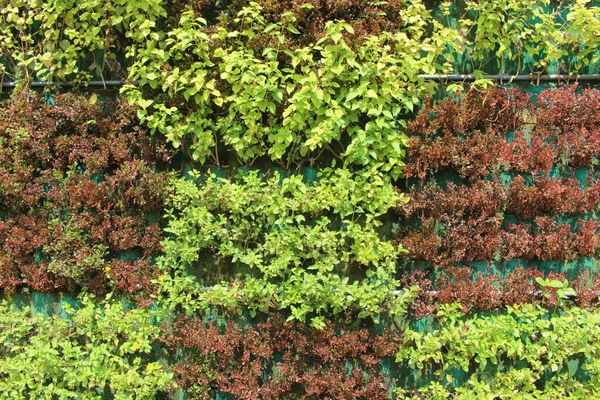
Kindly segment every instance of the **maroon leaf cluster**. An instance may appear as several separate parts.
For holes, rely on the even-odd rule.
[[[568,178],[531,177],[531,183],[527,183],[523,176],[516,176],[507,187],[498,178],[489,180],[480,180],[468,185],[460,185],[450,182],[443,188],[435,182],[428,182],[423,185],[414,185],[409,190],[411,202],[400,204],[397,210],[402,217],[408,219],[414,218],[425,219],[430,218],[441,219],[492,216],[502,212],[524,219],[531,219],[541,214],[573,215],[580,214],[590,214],[596,212],[600,206],[600,181],[589,183],[582,189],[578,179]]]
[[[491,173],[506,169],[512,157],[512,145],[506,141],[506,134],[524,127],[523,114],[529,107],[529,95],[522,91],[495,86],[484,92],[470,91],[460,99],[446,99],[433,106],[429,101],[413,121],[409,123],[408,133],[411,138],[406,160],[405,178],[417,177],[423,179],[430,175],[444,170],[455,171],[463,178],[486,177]]]
[[[600,186],[598,182],[581,189],[577,179],[554,180],[549,178],[535,178],[532,186],[527,186],[520,176],[511,181],[510,187],[503,186],[499,180],[478,181],[468,186],[459,186],[450,182],[445,190],[431,181],[423,186],[413,186],[410,191],[411,202],[400,206],[397,210],[404,219],[418,221],[418,226],[406,230],[402,235],[402,243],[409,251],[409,258],[439,265],[461,262],[521,259],[554,260],[563,261],[583,257],[594,257],[600,251],[600,221],[593,219],[575,218],[581,214],[593,214],[600,205]],[[572,215],[574,223],[558,223],[551,215]],[[509,214],[527,222],[508,223],[505,217]]]
[[[433,315],[438,311],[441,304],[461,303],[464,312],[473,310],[488,311],[506,308],[506,306],[524,303],[533,304],[551,308],[557,306],[558,302],[555,289],[547,289],[550,295],[546,297],[534,278],[544,278],[544,273],[536,269],[518,267],[513,271],[507,272],[503,278],[490,273],[478,271],[475,275],[469,267],[446,267],[440,271],[437,277],[432,281],[425,270],[416,270],[402,278],[404,282],[411,285],[419,285],[422,289],[413,305],[411,305],[412,315],[418,318]],[[595,307],[599,305],[600,283],[600,278],[594,277],[588,271],[582,274],[570,285],[577,291],[577,296],[573,303],[581,307]],[[566,278],[564,273],[548,273],[548,278],[562,281]]]
[[[406,177],[417,177],[421,179],[441,171],[453,171],[461,177],[471,181],[488,177],[492,173],[507,171],[535,174],[549,174],[553,167],[566,168],[592,167],[597,164],[600,156],[600,91],[585,88],[581,95],[576,92],[577,87],[573,85],[555,90],[548,90],[541,93],[536,102],[530,103],[528,94],[517,89],[508,89],[497,86],[483,92],[469,91],[462,98],[446,99],[435,105],[428,103],[409,126],[409,132],[412,137],[405,170]],[[507,140],[510,134],[514,136],[512,140]]]
[[[380,360],[396,355],[398,343],[388,333],[376,334],[366,330],[339,331],[329,322],[323,330],[308,327],[304,324],[284,322],[280,317],[274,316],[257,326],[243,328],[230,321],[224,330],[215,325],[207,325],[197,318],[179,317],[172,325],[162,327],[166,330],[164,341],[171,350],[181,350],[184,355],[183,361],[176,363],[173,368],[178,382],[193,398],[208,398],[216,392],[228,393],[240,399],[292,399],[301,398],[338,399],[388,399],[391,382],[383,372]]]
[[[502,278],[491,274],[474,273],[469,267],[456,267],[477,261],[487,263],[516,260],[525,265],[540,261],[567,262],[583,257],[597,258],[600,253],[600,222],[596,216],[600,206],[600,181],[596,180],[595,166],[600,159],[600,91],[587,89],[579,92],[576,85],[542,92],[536,102],[530,102],[527,94],[517,89],[494,87],[485,91],[469,91],[460,97],[440,101],[436,106],[428,103],[408,127],[412,137],[406,167],[411,202],[397,207],[403,226],[398,239],[409,250],[407,258],[420,265],[425,262],[430,268],[416,270],[404,279],[425,288],[413,309],[419,315],[426,315],[436,310],[439,303],[461,302],[467,309],[490,310],[521,302],[551,305],[553,300],[542,297],[534,278],[545,275],[539,270],[519,268]],[[600,288],[596,279],[583,273],[577,287],[581,293],[576,302],[583,306],[595,305]],[[577,168],[588,168],[586,176],[575,178]],[[553,279],[565,279],[561,274]]]
[[[26,287],[39,291],[76,291],[86,286],[94,292],[101,293],[113,288],[122,293],[146,295],[153,290],[149,281],[157,272],[149,261],[152,255],[160,251],[161,227],[153,221],[162,211],[167,175],[156,170],[169,161],[169,155],[164,147],[149,137],[148,132],[141,128],[133,109],[118,101],[102,104],[91,104],[86,97],[68,94],[55,96],[53,105],[45,104],[43,96],[22,90],[3,104],[0,114],[0,289],[8,293]],[[138,262],[122,261],[127,257]]]

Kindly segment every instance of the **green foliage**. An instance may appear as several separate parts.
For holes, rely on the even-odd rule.
[[[405,345],[398,352],[396,360],[422,376],[428,374],[437,381],[427,384],[417,391],[399,390],[399,394],[409,398],[439,399],[454,398],[462,399],[505,398],[532,399],[597,397],[600,369],[598,340],[600,336],[600,311],[596,310],[590,312],[580,308],[571,308],[549,315],[547,310],[529,305],[513,306],[505,313],[467,318],[459,310],[461,305],[445,306],[439,314],[439,328],[431,332],[423,333],[409,329],[404,332]],[[465,382],[453,382],[459,371],[466,373]]]
[[[482,69],[487,62],[495,60],[500,69],[500,73],[518,74],[524,66],[533,72],[544,73],[551,67],[558,73],[577,74],[583,67],[596,64],[600,58],[597,51],[600,7],[589,5],[590,0],[579,0],[557,4],[548,0],[541,1],[525,0],[491,0],[487,1],[466,1],[466,13],[457,23],[468,29],[469,45],[473,61],[479,62]],[[506,71],[506,61],[517,61],[516,70]]]
[[[544,279],[539,277],[534,280],[541,286],[544,296],[547,298],[551,297],[554,290],[556,292],[556,296],[560,305],[565,300],[574,298],[576,294],[575,290],[569,285],[569,281],[567,280],[562,281],[554,279]]]
[[[600,38],[597,33],[600,29],[600,7],[590,5],[590,0],[576,0],[566,17],[567,24],[561,36],[567,48],[561,53],[564,55],[571,54],[574,56],[569,70],[579,71],[588,66],[595,66],[600,60],[600,55],[598,51],[600,44]]]
[[[379,218],[400,201],[405,201],[381,173],[373,172],[352,173],[347,170],[325,170],[314,187],[303,183],[301,177],[294,175],[280,181],[279,175],[265,181],[255,171],[235,180],[217,179],[212,175],[202,186],[185,179],[174,179],[168,214],[170,220],[166,230],[171,236],[162,242],[165,254],[157,262],[164,273],[159,280],[162,291],[167,293],[165,301],[171,308],[178,306],[189,312],[214,304],[230,307],[246,304],[251,311],[267,312],[271,309],[288,310],[291,319],[304,320],[311,317],[314,327],[322,324],[322,315],[328,312],[356,311],[359,318],[374,317],[385,310],[401,316],[412,295],[410,290],[397,297],[391,292],[399,287],[394,277],[397,257],[404,250],[399,245],[382,239],[378,230],[381,225]],[[191,274],[202,277],[214,275],[215,265],[245,272],[234,280],[206,291],[200,285],[215,282],[199,281]],[[191,176],[197,179],[199,174],[192,172]]]
[[[52,0],[48,1],[30,0],[1,0],[0,5],[0,53],[6,57],[9,71],[1,71],[11,73],[18,79],[27,81],[31,80],[80,79],[90,79],[90,71],[101,74],[107,67],[116,75],[124,74],[116,58],[127,45],[145,40],[158,17],[166,16],[161,0],[138,1],[126,0]],[[83,62],[91,57],[95,59],[84,68]],[[99,49],[103,54],[97,53]]]
[[[0,72],[20,81],[43,80],[86,80],[92,76],[125,78],[128,74],[152,81],[155,71],[144,70],[149,61],[168,68],[159,69],[157,87],[163,86],[171,74],[176,61],[183,61],[167,86],[188,78],[182,85],[200,92],[204,83],[195,85],[193,71],[205,68],[200,64],[207,58],[214,61],[222,57],[215,53],[219,48],[237,53],[225,53],[226,58],[252,64],[255,68],[243,69],[231,76],[255,73],[268,84],[261,100],[266,104],[273,103],[280,118],[285,99],[270,91],[282,76],[269,74],[271,55],[276,54],[280,62],[284,61],[283,52],[303,46],[314,50],[316,64],[321,55],[314,45],[318,40],[347,41],[353,51],[359,52],[373,36],[380,39],[382,47],[389,45],[398,67],[398,73],[406,82],[408,95],[399,102],[401,109],[413,102],[410,88],[415,68],[425,74],[451,72],[440,66],[442,58],[454,63],[454,54],[462,54],[475,63],[462,72],[472,73],[489,65],[500,66],[503,73],[515,74],[527,66],[531,72],[541,73],[547,70],[575,74],[597,65],[600,56],[598,52],[599,7],[588,0],[558,2],[525,0],[467,1],[463,4],[438,3],[434,6],[436,17],[418,0],[393,0],[386,2],[310,2],[302,4],[261,0],[259,4],[248,1],[223,1],[205,0],[188,4],[182,2],[115,0],[95,0],[75,1],[1,0],[0,5],[0,49],[3,56]],[[204,56],[193,46],[182,52],[186,42],[204,47],[207,43],[201,35],[209,36],[210,52]],[[166,112],[179,103],[173,91],[162,88],[174,102],[166,101],[165,110],[158,106],[155,111]],[[234,101],[227,102],[230,93],[214,96],[217,103],[223,102],[225,111]],[[339,32],[332,32],[330,25],[343,18],[347,20]],[[213,65],[206,83],[219,75],[221,66]],[[193,107],[184,112],[184,117],[200,105],[193,101]],[[506,63],[517,60],[518,65],[508,70]],[[226,31],[227,44],[217,40]],[[286,95],[287,81],[278,88]],[[289,64],[289,57],[280,67],[283,71]],[[207,28],[204,18],[208,18],[212,24]],[[337,62],[331,67],[341,71]],[[179,49],[169,49],[173,43]],[[204,98],[212,107],[211,99]],[[137,60],[139,64],[128,69]],[[242,110],[242,115],[252,114]],[[255,155],[244,154],[252,159]]]
[[[295,47],[286,33],[295,17],[289,13],[283,15],[280,22],[267,24],[258,5],[252,2],[250,7],[242,9],[235,20],[241,30],[227,30],[221,27],[213,34],[205,27],[206,21],[190,12],[184,12],[177,28],[168,32],[156,32],[149,36],[145,48],[139,50],[137,61],[130,69],[130,80],[140,80],[140,86],[127,85],[124,90],[129,101],[140,106],[139,116],[155,131],[162,133],[176,148],[185,143],[195,161],[220,163],[218,143],[223,142],[229,151],[233,151],[243,165],[251,164],[257,157],[266,156],[289,167],[305,158],[314,162],[325,149],[342,158],[347,165],[377,166],[397,177],[401,172],[408,138],[402,131],[406,123],[400,118],[414,110],[423,95],[431,92],[432,86],[418,77],[420,73],[435,73],[448,70],[443,53],[449,56],[446,47],[454,48],[455,32],[435,22],[421,3],[412,3],[406,10],[406,26],[401,31],[368,37],[361,46],[352,49],[344,39],[344,33],[352,33],[354,28],[343,22],[327,22],[327,35],[317,42],[303,47]],[[271,38],[266,46],[256,42],[265,35]],[[144,87],[153,88],[152,97],[144,96]]]
[[[100,398],[103,393],[116,399],[151,398],[160,391],[165,390],[172,380],[172,376],[151,353],[153,344],[161,329],[152,322],[153,313],[143,309],[129,309],[109,298],[99,303],[92,297],[83,296],[80,308],[76,310],[64,303],[65,316],[56,315],[49,317],[34,312],[28,308],[16,310],[5,300],[0,305],[0,389],[4,398],[11,399],[33,398],[40,399],[72,398],[83,399]]]
[[[467,26],[476,26],[474,41],[473,54],[473,60],[480,60],[493,53],[498,60],[514,59],[521,55],[519,49],[540,51],[544,32],[535,32],[534,27],[534,19],[544,12],[550,1],[512,0],[505,0],[501,1],[467,1],[467,10],[473,12],[476,16],[472,20],[467,18],[462,22]]]
[[[95,244],[85,248],[81,245],[90,241],[90,235],[80,228],[71,226],[68,221],[62,221],[58,219],[54,219],[49,223],[50,234],[54,241],[52,245],[44,245],[43,250],[44,254],[50,258],[47,270],[57,276],[61,276],[78,281],[83,281],[86,274],[101,272],[106,263],[105,258],[108,254],[108,246],[101,244]],[[73,249],[82,247],[79,251],[74,252]]]

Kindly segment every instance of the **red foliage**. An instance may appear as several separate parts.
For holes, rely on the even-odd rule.
[[[405,284],[418,285],[422,288],[415,303],[411,307],[411,314],[418,318],[434,315],[439,309],[442,304],[459,303],[463,305],[463,311],[487,311],[504,309],[508,306],[523,303],[536,304],[547,307],[555,307],[558,303],[555,289],[549,289],[549,297],[544,296],[541,287],[536,283],[535,278],[543,278],[545,274],[536,269],[517,267],[514,271],[506,273],[503,279],[493,274],[480,272],[473,274],[472,270],[466,267],[447,267],[438,271],[438,275],[432,282],[427,271],[423,270],[416,270],[402,278]],[[578,292],[575,301],[578,306],[587,308],[597,306],[600,293],[600,279],[591,277],[589,271],[581,274],[577,280],[570,284]],[[547,279],[565,280],[565,274],[549,273]]]
[[[137,300],[140,305],[148,305],[151,301],[147,294],[155,291],[155,285],[150,281],[158,279],[159,273],[158,268],[146,260],[137,260],[132,264],[126,261],[113,259],[110,264],[108,275],[113,283],[116,291],[120,293],[132,295]]]
[[[593,257],[598,254],[598,222],[579,219],[573,230],[569,224],[556,222],[549,215],[577,215],[595,213],[600,203],[600,182],[589,177],[583,190],[575,178],[550,178],[539,174],[548,174],[554,166],[564,172],[572,171],[572,167],[593,166],[600,154],[600,91],[584,90],[582,94],[576,94],[576,85],[543,92],[536,103],[528,104],[528,95],[519,90],[495,87],[482,92],[468,91],[464,96],[440,101],[435,107],[428,102],[408,128],[413,140],[407,159],[406,176],[419,178],[409,190],[412,201],[399,207],[398,212],[408,223],[398,239],[408,248],[411,259],[444,266],[454,263],[508,259],[570,260],[580,256]],[[463,186],[451,183],[444,189],[427,180],[443,170],[452,171],[469,182]],[[500,182],[500,171],[519,173],[507,188]],[[509,225],[504,221],[507,214],[527,221]],[[514,132],[514,141],[507,140],[510,131]]]
[[[289,23],[301,34],[285,32],[292,40],[304,45],[314,43],[325,34],[327,21],[344,20],[354,28],[354,34],[347,34],[349,42],[360,42],[370,35],[376,35],[382,32],[393,32],[399,30],[404,24],[404,14],[406,3],[399,0],[389,0],[385,2],[368,2],[357,0],[306,0],[301,2],[293,0],[255,0],[262,8],[262,15],[268,23],[275,23],[283,20],[283,14],[292,13],[296,20]],[[190,7],[207,20],[211,24],[224,24],[233,29],[238,28],[233,21],[241,9],[249,5],[250,0],[196,0],[188,3]],[[171,6],[174,12],[179,12],[183,8],[180,3],[176,2]]]
[[[548,142],[556,146],[556,150],[559,156],[568,159],[571,166],[576,167],[584,167],[589,166],[592,158],[600,155],[600,91],[588,89],[583,90],[582,94],[576,94],[577,84],[557,90],[548,90],[541,93],[537,100],[536,125],[535,132]]]
[[[565,262],[582,257],[596,258],[600,252],[600,221],[594,218],[600,204],[600,181],[594,179],[594,167],[600,160],[600,90],[585,90],[579,95],[572,86],[543,92],[536,103],[528,103],[528,96],[519,90],[496,87],[484,92],[469,91],[464,96],[441,101],[434,106],[428,103],[409,126],[412,141],[407,161],[406,174],[411,184],[408,189],[411,202],[398,207],[402,229],[397,239],[408,249],[410,260],[431,264],[436,280],[421,269],[403,278],[407,284],[419,284],[423,289],[413,311],[418,315],[430,315],[440,303],[462,302],[466,309],[489,310],[520,302],[554,305],[557,297],[544,298],[534,279],[543,275],[540,271],[518,269],[502,278],[454,266],[474,261],[489,262],[518,259]],[[576,301],[583,306],[596,305],[600,286],[596,279],[588,277],[577,282],[581,294]],[[444,188],[434,183],[440,172],[449,172],[466,183],[461,185],[450,183]],[[584,188],[574,176],[574,168],[591,168]],[[508,186],[503,180],[509,176],[515,176]],[[549,177],[551,171],[560,175]]]
[[[389,334],[377,335],[365,330],[338,332],[330,322],[325,329],[319,330],[297,323],[286,323],[276,316],[257,326],[243,328],[230,321],[224,331],[215,325],[206,326],[201,320],[184,317],[178,318],[172,326],[164,327],[167,333],[163,341],[173,350],[182,350],[186,355],[183,361],[175,364],[174,369],[178,383],[198,398],[210,398],[209,393],[219,391],[231,394],[241,399],[320,398],[327,399],[384,399],[389,397],[390,382],[381,369],[380,359],[394,356],[399,344]]]
[[[24,91],[15,94],[0,110],[0,218],[0,290],[11,292],[20,286],[46,292],[62,290],[76,291],[85,286],[96,293],[104,293],[111,287],[122,293],[150,293],[153,289],[149,282],[153,270],[144,259],[160,250],[161,228],[156,224],[146,226],[148,213],[161,213],[167,179],[165,172],[154,172],[169,160],[168,151],[141,128],[133,109],[118,101],[102,104],[91,104],[84,96],[56,95],[54,105],[45,104],[41,95]],[[143,260],[128,267],[150,274],[143,279],[133,279],[122,273],[113,273],[107,281],[104,267],[119,259],[121,251],[131,251]],[[102,246],[106,246],[106,257],[97,258]],[[121,261],[120,268],[126,270]]]
[[[522,112],[528,108],[529,96],[524,92],[514,89],[506,89],[496,86],[484,92],[470,91],[461,98],[443,100],[434,106],[427,102],[413,122],[409,124],[408,132],[411,137],[404,176],[424,178],[429,174],[444,170],[456,171],[461,177],[486,177],[489,173],[502,169],[507,169],[505,162],[511,159],[511,144],[506,141],[506,133],[523,127]]]
[[[598,161],[600,153],[600,91],[585,89],[582,94],[576,94],[576,85],[555,90],[548,90],[541,93],[536,103],[528,104],[528,94],[520,90],[495,87],[483,92],[468,91],[463,97],[444,100],[433,106],[428,102],[408,128],[412,138],[407,157],[406,176],[424,178],[429,174],[444,170],[455,171],[462,177],[471,180],[484,179],[491,173],[499,171],[512,171],[537,174],[548,174],[554,166],[577,168],[591,166]],[[511,143],[507,139],[508,132],[514,132],[514,139]]]
[[[445,266],[451,263],[461,263],[473,261],[491,261],[499,259],[544,260],[568,261],[581,257],[594,257],[600,252],[600,220],[577,220],[577,229],[573,231],[569,223],[558,223],[550,217],[536,217],[534,223],[509,224],[503,229],[501,218],[497,216],[484,219],[463,219],[456,224],[446,223],[436,233],[436,225],[439,221],[423,220],[423,228],[409,230],[400,236],[399,241],[409,250],[408,257],[414,260],[425,261],[440,266]]]
[[[581,190],[578,179],[557,179],[538,177],[531,186],[527,186],[523,177],[519,176],[512,180],[510,187],[510,198],[507,207],[507,212],[522,218],[533,218],[540,213],[559,214],[582,214],[594,212],[600,204],[600,182],[596,182]]]

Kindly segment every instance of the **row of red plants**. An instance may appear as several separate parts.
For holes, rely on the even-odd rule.
[[[406,225],[399,238],[408,251],[411,259],[441,265],[464,262],[521,259],[555,260],[562,261],[583,257],[595,257],[600,249],[600,221],[592,218],[600,205],[600,182],[595,182],[582,189],[577,179],[534,178],[532,185],[526,185],[523,177],[516,177],[507,188],[498,179],[486,181],[481,180],[470,185],[460,186],[450,182],[445,189],[434,182],[414,186],[409,190],[411,201],[396,208]],[[572,222],[557,222],[557,218],[567,219]],[[511,214],[514,218],[509,220]]]
[[[402,234],[399,240],[409,252],[408,257],[413,260],[427,262],[440,266],[444,266],[453,263],[462,263],[474,261],[486,261],[519,259],[524,260],[545,260],[568,261],[583,257],[596,257],[600,250],[600,221],[595,219],[577,220],[575,231],[570,223],[558,223],[551,217],[536,217],[534,223],[507,224],[504,228],[501,215],[486,218],[448,219],[443,221],[428,219],[421,220],[423,227],[408,230]]]
[[[230,394],[240,399],[287,399],[308,398],[331,399],[389,399],[390,378],[385,372],[381,363],[382,359],[394,357],[399,345],[398,338],[386,332],[378,333],[371,329],[341,330],[329,321],[322,331],[297,322],[284,322],[280,316],[275,315],[254,326],[243,327],[230,321],[225,327],[205,323],[200,319],[181,316],[172,323],[163,326],[163,341],[172,354],[179,349],[184,356],[172,366],[178,384],[185,389],[190,398],[211,398],[218,392]]]
[[[554,307],[557,301],[556,296],[544,297],[535,279],[545,275],[534,267],[538,260],[563,263],[585,257],[596,258],[600,252],[600,222],[596,217],[600,202],[600,181],[595,179],[595,167],[600,159],[600,91],[587,89],[581,91],[575,86],[543,91],[534,102],[525,91],[496,86],[484,91],[471,90],[457,97],[443,100],[434,105],[428,102],[409,126],[411,144],[407,158],[406,175],[411,201],[397,208],[402,228],[398,238],[409,251],[407,265],[429,265],[404,276],[405,283],[420,285],[423,289],[413,309],[416,316],[434,315],[440,304],[459,302],[467,309],[487,311],[522,302]],[[596,306],[600,287],[599,280],[584,272],[573,284],[578,294],[575,302],[582,307]],[[500,276],[474,271],[471,266],[473,261],[489,264],[516,260],[526,266]],[[565,274],[552,272],[550,278],[564,281]],[[589,168],[582,175],[575,178],[576,168]],[[442,183],[449,179],[456,182]]]
[[[161,250],[162,228],[159,222],[163,207],[167,174],[157,171],[167,165],[171,156],[161,143],[151,138],[141,126],[133,109],[118,101],[93,105],[87,97],[68,94],[55,96],[53,105],[46,104],[43,95],[22,91],[3,104],[0,110],[0,249],[0,289],[6,292],[27,288],[44,292],[62,291],[75,292],[86,286],[94,293],[104,293],[113,289],[140,299],[147,298],[152,289],[150,281],[157,273],[150,260]]]
[[[450,182],[444,188],[434,182],[429,182],[423,185],[414,185],[409,189],[410,202],[398,206],[397,211],[404,219],[421,218],[419,219],[434,218],[443,220],[461,218],[476,218],[489,217],[502,213],[513,215],[520,219],[530,219],[540,215],[550,214],[563,215],[590,214],[596,212],[600,206],[600,181],[590,182],[582,189],[579,180],[572,178],[562,178],[532,177],[530,185],[522,176],[517,176],[507,186],[503,185],[500,179],[482,180],[469,185],[460,185]]]
[[[576,85],[542,92],[535,102],[530,102],[530,95],[521,90],[495,86],[485,91],[469,91],[461,97],[445,99],[434,105],[428,101],[408,129],[411,140],[406,162],[405,177],[424,179],[442,171],[450,171],[465,179],[472,181],[483,179],[494,173],[505,171],[534,174],[550,174],[553,168],[566,169],[592,167],[598,163],[600,155],[600,90],[586,89],[578,94]],[[512,133],[512,140],[507,140]]]
[[[448,266],[437,271],[437,275],[433,279],[431,272],[425,269],[417,269],[401,278],[406,285],[419,285],[422,289],[411,308],[411,314],[417,318],[435,315],[442,304],[461,303],[465,312],[502,310],[515,304],[527,303],[549,308],[555,308],[560,304],[555,290],[547,290],[547,297],[535,278],[544,278],[544,272],[534,268],[516,267],[513,271],[507,272],[501,277],[488,271],[484,272],[480,271],[476,272],[467,267],[460,267]],[[572,304],[586,308],[597,307],[599,303],[600,285],[600,278],[592,276],[590,270],[579,274],[570,284],[577,294],[572,300]],[[561,281],[566,280],[566,273],[549,272],[546,278]]]

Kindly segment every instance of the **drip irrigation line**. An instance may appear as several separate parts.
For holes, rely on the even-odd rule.
[[[545,82],[554,81],[558,82],[589,81],[596,81],[600,82],[600,74],[569,75],[555,74],[544,75],[540,74],[526,74],[522,75],[483,75],[481,78],[508,83],[515,81],[528,81],[532,83],[539,84],[539,82]],[[457,82],[464,81],[474,81],[479,79],[473,75],[450,74],[448,75],[419,75],[420,78],[428,80]]]
[[[528,74],[524,75],[484,75],[480,77],[503,83],[510,83],[516,81],[528,81],[536,85],[542,82],[570,82],[577,81],[600,82],[600,74],[569,75],[555,74],[545,75]],[[120,80],[114,80],[96,81],[86,81],[76,82],[72,81],[60,82],[30,82],[31,88],[42,88],[54,86],[61,87],[73,87],[80,86],[109,88],[107,87],[120,87],[126,84],[139,85],[138,81],[131,82]],[[463,74],[433,75],[427,75],[423,74],[418,76],[422,79],[443,82],[471,82],[479,79],[473,75]],[[2,82],[2,89],[14,89],[20,82],[11,81],[9,82]]]
[[[100,87],[120,87],[131,82],[119,80],[107,80],[105,81],[86,81],[76,82],[72,81],[58,82],[31,82],[29,85],[33,88],[42,88],[55,86],[60,87],[73,87],[77,86]],[[2,82],[2,89],[14,89],[20,82],[10,81],[12,82]],[[133,84],[137,84],[140,82],[133,82]]]
[[[404,293],[406,291],[404,290],[394,290],[391,292],[393,296],[398,296]],[[211,286],[207,286],[199,288],[202,291],[210,291],[215,290],[215,287]],[[229,290],[229,288],[221,286],[220,285],[219,289]],[[431,292],[426,292],[432,294],[438,293],[434,291]]]
[[[394,290],[390,293],[394,296],[398,296],[403,294],[407,291],[402,289],[400,290]],[[526,293],[532,295],[536,296],[540,296],[544,293],[540,290],[534,290]],[[434,296],[438,294],[438,291],[434,290],[428,290],[430,291],[425,290],[420,293],[424,293],[428,295],[432,295]],[[202,291],[210,291],[215,290],[215,287],[211,286],[206,286],[201,288]],[[223,289],[228,290],[228,288],[226,287],[222,287],[221,285],[220,289]],[[575,296],[571,296],[571,297],[576,298],[576,294]]]

